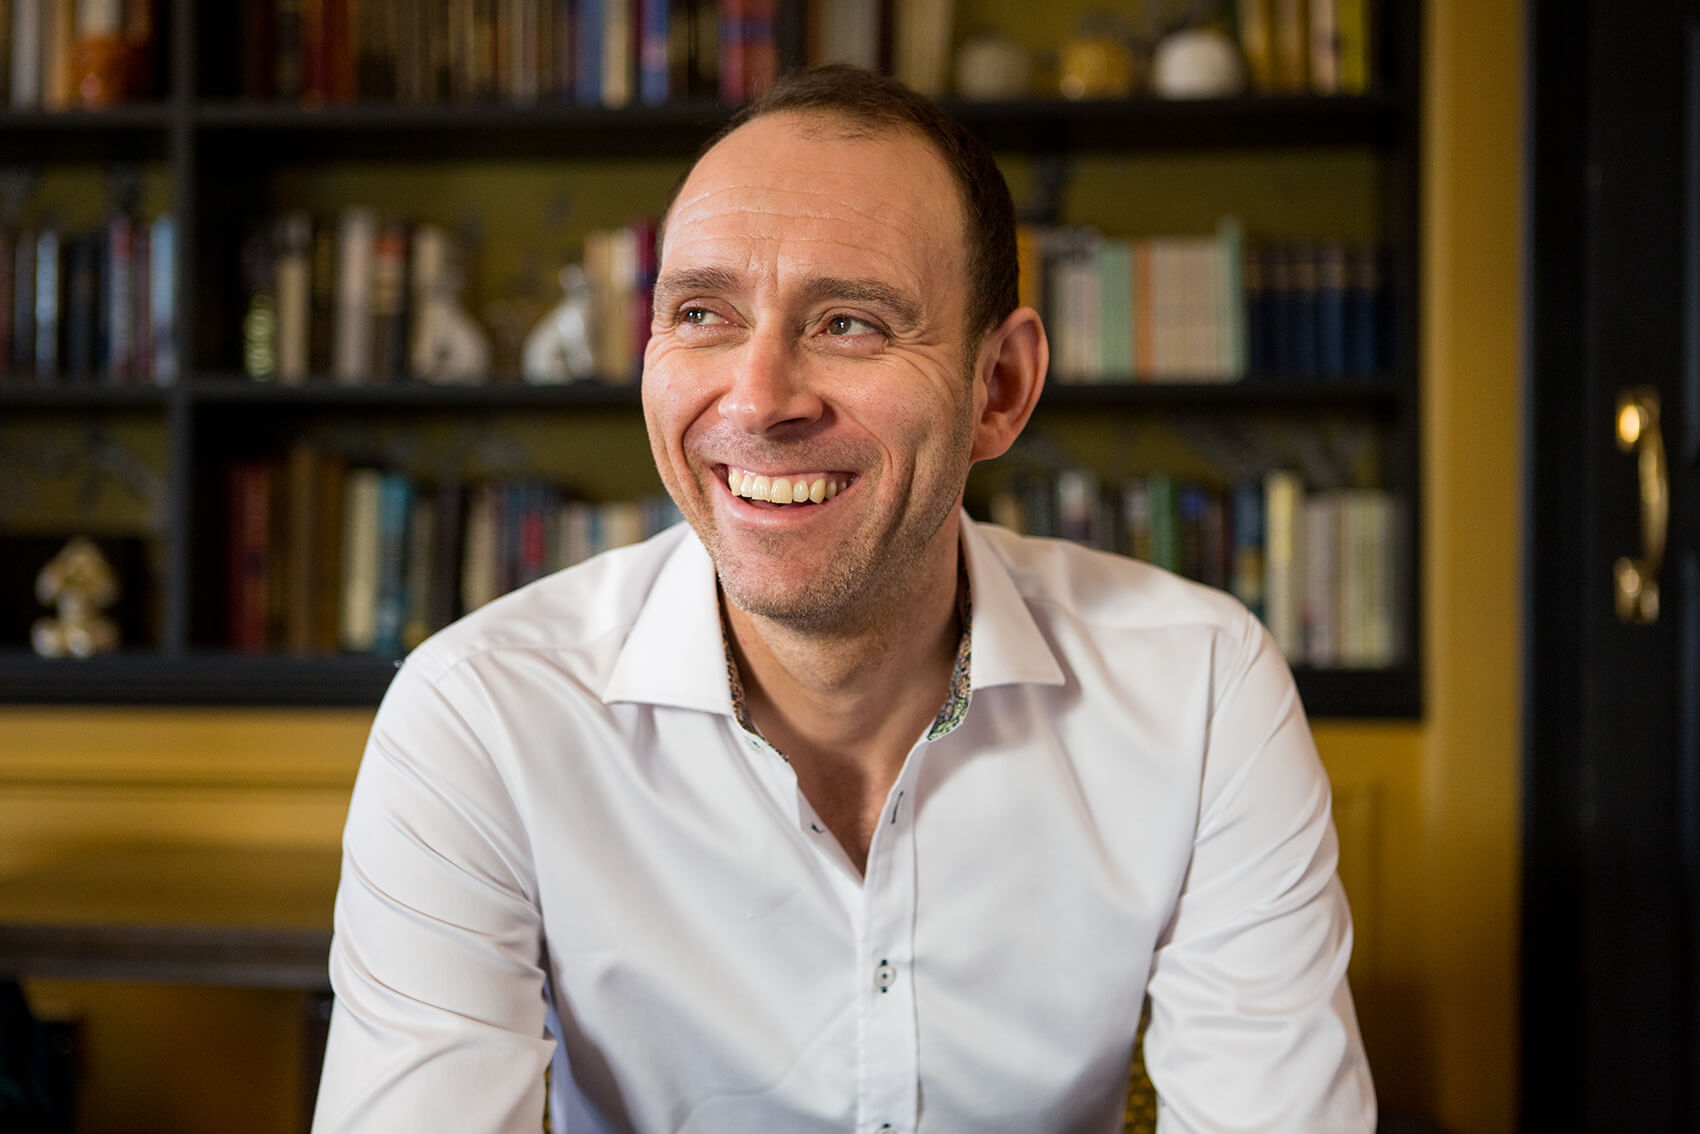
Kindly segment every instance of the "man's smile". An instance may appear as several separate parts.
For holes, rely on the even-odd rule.
[[[728,466],[724,470],[725,483],[731,494],[751,501],[780,505],[818,505],[833,499],[856,479],[854,474],[843,472],[802,471],[764,474]]]

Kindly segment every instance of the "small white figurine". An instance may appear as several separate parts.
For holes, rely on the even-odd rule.
[[[558,384],[595,377],[595,366],[590,339],[591,288],[582,269],[577,264],[569,264],[561,270],[559,279],[565,295],[562,301],[546,315],[527,336],[523,349],[522,369],[525,380],[533,384]]]
[[[31,638],[34,651],[45,657],[86,657],[116,649],[119,638],[116,622],[101,612],[118,597],[118,577],[95,545],[84,537],[75,537],[49,561],[38,575],[36,589],[40,603],[57,607],[57,617],[42,617],[32,625]]]
[[[443,228],[422,224],[416,232],[411,286],[414,311],[418,313],[411,345],[411,373],[422,380],[440,384],[476,385],[488,381],[491,352],[489,337],[459,304],[463,278],[452,241]]]

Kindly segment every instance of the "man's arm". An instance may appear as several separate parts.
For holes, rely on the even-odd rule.
[[[475,731],[411,665],[402,667],[379,712],[359,772],[344,838],[343,870],[336,905],[331,975],[336,1001],[314,1123],[315,1134],[442,1131],[535,1133],[542,1126],[544,1070],[555,1045],[545,1037],[541,928],[527,843],[507,789]]]
[[[1218,672],[1221,688],[1209,733],[1200,813],[1192,861],[1173,917],[1155,952],[1149,988],[1153,1010],[1145,1047],[1148,1067],[1162,1102],[1161,1134],[1249,1131],[1306,1134],[1371,1134],[1377,1109],[1345,973],[1353,937],[1346,899],[1335,872],[1338,853],[1330,810],[1330,792],[1288,669],[1263,627],[1248,616],[1244,635]]]

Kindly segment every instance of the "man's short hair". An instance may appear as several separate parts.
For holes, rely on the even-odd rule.
[[[700,150],[698,159],[727,135],[755,119],[778,113],[794,113],[838,119],[847,138],[871,138],[888,131],[912,130],[940,155],[958,188],[962,206],[968,294],[967,311],[968,347],[972,353],[985,335],[1017,308],[1019,300],[1015,213],[1008,186],[989,149],[963,125],[928,98],[893,79],[842,63],[795,70],[779,78],[772,88],[740,109]]]

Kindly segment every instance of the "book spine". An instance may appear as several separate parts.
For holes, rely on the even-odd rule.
[[[719,95],[722,101],[737,104],[748,98],[749,88],[746,73],[746,58],[744,40],[745,7],[749,0],[719,0],[718,71]]]
[[[668,101],[670,81],[671,0],[640,0],[641,43],[639,56],[641,101],[647,105],[659,105]]]
[[[107,380],[115,384],[128,384],[131,380],[135,364],[134,300],[131,289],[134,281],[135,223],[129,215],[120,212],[112,218],[106,227],[105,268],[105,309],[108,323],[107,350],[104,369]]]
[[[42,9],[38,0],[14,0],[11,42],[11,104],[14,109],[30,109],[41,106],[43,46]]]
[[[1316,252],[1317,371],[1321,377],[1337,380],[1347,372],[1347,311],[1348,278],[1347,255],[1344,245],[1336,240],[1318,245]]]
[[[1374,80],[1372,64],[1370,16],[1370,0],[1335,0],[1339,59],[1339,91],[1348,95],[1360,95],[1368,93],[1372,88]]]
[[[280,219],[276,235],[277,376],[281,385],[303,385],[309,372],[309,323],[311,299],[311,257],[314,236],[311,219],[306,212],[293,212]]]
[[[12,369],[17,376],[34,375],[35,346],[35,304],[37,235],[26,229],[18,233],[14,242],[13,271]]]
[[[286,479],[284,541],[285,574],[284,645],[292,654],[311,654],[315,648],[314,631],[317,602],[316,588],[319,583],[317,557],[321,553],[317,539],[320,468],[315,450],[306,442],[298,441],[291,445],[285,459]]]
[[[574,94],[576,101],[583,105],[592,106],[600,104],[603,91],[604,0],[577,0],[577,18],[574,30],[575,61],[574,76]]]
[[[306,29],[303,7],[305,0],[276,0],[273,28],[273,55],[272,88],[277,98],[288,100],[300,100],[306,91]]]
[[[766,92],[776,81],[779,69],[777,39],[777,0],[743,0],[744,6],[743,30],[741,37],[746,98],[754,98]]]
[[[376,239],[372,275],[372,310],[374,357],[372,375],[374,382],[383,383],[405,377],[408,371],[407,305],[407,252],[409,241],[407,226],[398,220],[382,224]]]
[[[13,357],[12,342],[14,306],[14,278],[15,252],[13,231],[0,223],[0,379],[8,376],[13,369]]]
[[[432,612],[436,583],[433,577],[436,560],[437,499],[433,492],[421,489],[415,492],[408,529],[408,544],[405,565],[405,580],[406,612],[401,632],[401,645],[404,650],[414,650],[432,631]]]
[[[1150,518],[1151,536],[1150,563],[1176,573],[1181,570],[1177,485],[1168,474],[1154,473],[1145,478]]]
[[[37,235],[35,254],[34,325],[35,333],[34,371],[39,381],[49,381],[59,374],[61,363],[60,351],[62,288],[62,238],[58,232],[48,229]]]
[[[1279,93],[1300,94],[1310,90],[1309,66],[1310,44],[1308,25],[1308,10],[1311,0],[1272,0],[1274,64],[1274,90]]]
[[[313,507],[314,541],[310,649],[316,653],[334,654],[341,646],[341,625],[344,590],[346,479],[344,464],[338,454],[318,453],[318,473],[315,479],[316,502]]]
[[[99,284],[97,260],[100,248],[91,235],[71,241],[65,257],[67,275],[65,315],[65,365],[67,373],[80,377],[92,376],[95,368],[95,346],[99,333],[99,307],[96,294]]]
[[[152,378],[156,385],[170,385],[177,377],[179,363],[176,340],[176,226],[173,216],[163,215],[155,220],[150,230],[149,243],[149,308],[152,327],[150,338],[153,353]]]
[[[1341,89],[1341,58],[1339,33],[1337,19],[1337,0],[1309,0],[1309,66],[1310,88],[1313,93],[1327,95],[1338,94]]]
[[[343,649],[355,652],[371,652],[376,644],[380,546],[380,507],[383,473],[373,469],[353,469],[346,473],[343,518],[340,642]]]
[[[270,469],[264,462],[248,461],[231,465],[228,474],[230,510],[227,631],[230,648],[244,653],[262,653],[267,647],[267,603],[269,582],[268,539],[272,522],[269,514],[271,499]]]
[[[1319,372],[1319,353],[1318,283],[1316,249],[1314,245],[1297,245],[1291,252],[1290,266],[1292,291],[1292,373],[1305,378],[1314,378]]]
[[[152,315],[152,290],[151,275],[152,261],[151,242],[152,226],[145,223],[138,223],[134,229],[131,290],[132,302],[131,325],[135,336],[133,350],[132,385],[152,384],[154,353]]]
[[[0,0],[0,99],[9,99],[11,91],[13,53],[12,38],[15,19],[13,9],[15,3],[27,3],[31,0]],[[0,368],[4,368],[4,356],[0,354]]]
[[[1267,474],[1264,481],[1265,567],[1264,604],[1265,623],[1289,664],[1296,665],[1305,660],[1302,627],[1302,539],[1299,526],[1303,510],[1304,489],[1297,474],[1276,469]]]
[[[373,651],[382,655],[395,657],[402,652],[402,630],[407,610],[406,581],[406,558],[409,541],[407,526],[412,513],[413,487],[409,478],[400,472],[388,472],[381,475],[378,511],[378,539],[377,596],[373,622]]]
[[[1229,590],[1260,620],[1265,617],[1265,558],[1264,487],[1257,480],[1241,480],[1233,488],[1229,519],[1233,551]]]
[[[1239,39],[1252,90],[1258,93],[1269,93],[1277,89],[1273,34],[1271,0],[1240,0],[1237,7]]]
[[[333,373],[338,384],[355,385],[368,381],[372,375],[373,353],[372,295],[377,223],[375,214],[368,208],[355,207],[344,210],[339,224],[335,323],[333,331]]]
[[[244,372],[249,378],[260,381],[269,381],[275,378],[277,361],[276,330],[275,256],[270,231],[254,232],[245,240],[242,251],[242,272],[249,296],[242,326]]]

